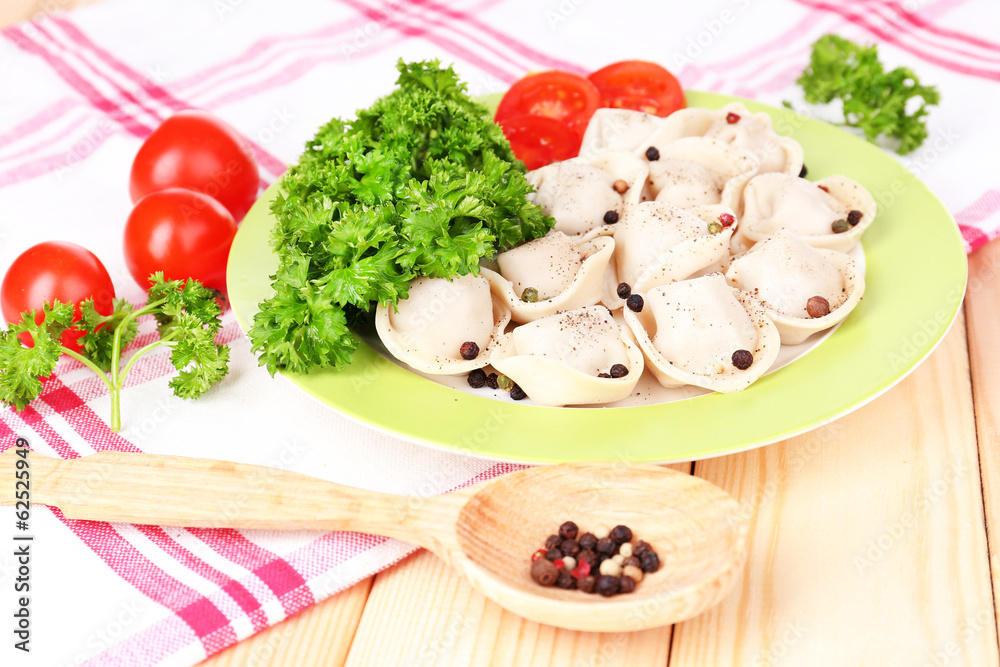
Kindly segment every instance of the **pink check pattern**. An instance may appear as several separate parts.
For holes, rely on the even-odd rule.
[[[0,211],[25,211],[25,200],[41,190],[57,192],[68,170],[125,184],[130,154],[163,119],[184,108],[207,108],[246,130],[260,164],[262,189],[279,177],[298,150],[257,131],[242,110],[286,100],[308,110],[322,73],[339,72],[344,96],[370,76],[383,80],[396,57],[435,57],[456,63],[476,93],[497,91],[531,70],[558,68],[582,74],[614,60],[637,58],[660,61],[677,73],[686,87],[753,97],[772,103],[795,95],[794,82],[816,37],[833,31],[859,41],[879,41],[884,59],[909,65],[941,87],[945,101],[995,99],[1000,81],[1000,45],[996,26],[973,20],[988,0],[887,1],[773,0],[756,4],[735,0],[697,11],[661,9],[660,3],[619,2],[613,10],[571,1],[541,5],[523,0],[467,0],[453,4],[431,0],[317,0],[293,12],[272,6],[217,2],[218,22],[199,14],[207,4],[184,0],[136,16],[135,3],[111,0],[85,10],[44,16],[3,30],[0,40],[10,72],[25,71],[31,87],[0,102]],[[413,550],[380,537],[343,533],[318,534],[290,547],[273,537],[230,530],[180,529],[67,520],[57,509],[50,512],[66,530],[61,537],[83,544],[106,565],[105,576],[120,578],[159,606],[154,621],[106,646],[84,652],[87,665],[192,664],[394,563]],[[0,410],[0,450],[23,434],[47,454],[69,459],[101,450],[170,452],[172,444],[111,432],[99,407],[106,393],[103,384],[68,358],[44,384],[43,395],[22,412]],[[977,134],[959,105],[936,112],[931,140],[956,126],[958,139],[929,145],[907,163],[938,192],[953,213],[970,252],[1000,233],[1000,182],[995,164],[997,132]],[[437,492],[518,469],[504,462],[470,466],[454,462]],[[40,236],[0,229],[0,269],[31,243],[50,238],[40,204]],[[136,392],[173,372],[165,356],[152,355],[136,366],[128,390]],[[218,340],[236,347],[246,341],[230,313]],[[81,217],[98,215],[103,194],[98,189],[79,208]],[[116,283],[125,297],[140,298],[119,264]],[[151,64],[137,55],[145,39],[160,58]],[[116,247],[119,226],[105,223],[105,246]],[[636,40],[637,22],[659,26],[653,31]],[[177,49],[174,44],[198,57],[173,61]],[[309,117],[319,123],[332,113],[322,108]],[[126,147],[109,161],[104,158],[113,145]],[[152,339],[146,329],[134,346]],[[228,43],[237,28],[241,40]]]

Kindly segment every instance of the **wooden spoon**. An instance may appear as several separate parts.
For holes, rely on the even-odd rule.
[[[529,468],[439,496],[425,498],[398,496],[347,487],[294,472],[224,461],[108,451],[70,461],[29,454],[32,502],[59,507],[67,518],[145,524],[238,529],[356,531],[388,536],[426,547],[452,566],[485,596],[518,615],[542,623],[576,630],[606,632],[632,631],[674,623],[705,611],[723,598],[741,574],[747,550],[747,522],[734,498],[703,479],[653,465],[579,463]],[[598,525],[629,525],[636,540],[646,540],[658,553],[663,566],[640,581],[633,593],[608,597],[539,585],[530,578],[530,556],[568,519],[585,531]],[[0,479],[14,479],[15,452],[0,454]],[[0,502],[11,505],[14,499],[5,495]]]

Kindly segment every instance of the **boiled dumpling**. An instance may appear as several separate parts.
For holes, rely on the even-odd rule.
[[[396,358],[417,370],[432,374],[452,375],[465,373],[487,365],[491,349],[510,320],[510,312],[502,302],[492,296],[489,282],[482,276],[464,275],[451,280],[422,277],[411,281],[407,298],[399,301],[394,308],[378,305],[375,320],[377,333],[388,351]]]
[[[843,176],[833,176],[814,182],[783,174],[772,173],[756,176],[747,183],[743,193],[744,202],[740,228],[734,241],[734,249],[738,252],[745,251],[753,244],[769,237],[780,229],[790,230],[814,247],[832,249],[847,253],[857,244],[861,236],[874,219],[876,211],[875,201],[862,185]]]
[[[733,261],[726,275],[730,283],[752,294],[763,306],[778,328],[783,344],[798,344],[812,334],[830,327],[843,320],[859,302],[864,291],[864,277],[851,257],[841,252],[814,248],[787,230],[782,230]]]
[[[643,296],[643,307],[637,312],[626,308],[624,315],[646,357],[648,366],[664,387],[676,387],[690,384],[722,392],[738,391],[747,387],[764,374],[776,360],[780,345],[778,332],[757,303],[747,294],[731,288],[723,275],[718,273],[654,288]]]
[[[658,159],[649,162],[649,187],[657,201],[665,201],[681,208],[718,204],[723,204],[734,210],[738,208],[742,192],[747,182],[757,172],[757,167],[749,153],[715,139],[699,137],[689,137],[672,142],[659,151]]]
[[[579,153],[582,157],[589,158],[603,152],[620,150],[632,152],[654,133],[662,121],[662,118],[640,111],[612,108],[599,108],[594,112],[585,131]]]
[[[518,327],[503,337],[490,356],[490,365],[516,382],[535,403],[552,406],[607,403],[622,399],[631,393],[643,371],[643,357],[628,331],[618,324],[610,312],[603,306],[590,306],[558,313]]]

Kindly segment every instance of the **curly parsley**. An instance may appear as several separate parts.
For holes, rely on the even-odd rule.
[[[78,360],[97,374],[108,388],[111,401],[111,429],[120,431],[120,394],[129,371],[139,358],[157,347],[164,346],[171,348],[171,364],[181,372],[169,382],[176,396],[195,399],[228,373],[229,348],[213,342],[221,326],[220,309],[213,292],[194,280],[182,281],[166,281],[160,272],[150,277],[151,285],[147,304],[137,308],[122,299],[114,299],[114,311],[108,317],[97,312],[92,298],[81,303],[81,321],[73,323],[74,306],[66,303],[43,304],[41,324],[36,324],[36,310],[22,314],[22,320],[0,333],[0,402],[21,411],[42,392],[40,378],[52,375],[61,354],[66,354]],[[151,314],[156,317],[159,338],[137,350],[123,365],[122,352],[138,333],[137,318]],[[71,328],[86,332],[78,339],[83,353],[64,347],[61,343],[62,334]],[[21,345],[25,333],[32,338],[33,347]]]
[[[908,153],[920,146],[927,136],[925,121],[927,107],[939,104],[939,93],[935,87],[922,85],[913,71],[902,66],[887,73],[878,58],[877,45],[864,47],[836,35],[828,34],[820,38],[813,46],[809,64],[797,81],[804,91],[808,103],[829,103],[836,99],[843,101],[844,125],[860,128],[871,143],[880,135],[900,141],[898,152],[902,154]]]
[[[408,282],[419,276],[446,278],[477,272],[480,259],[500,250],[545,234],[555,222],[525,198],[531,190],[524,177],[524,165],[516,159],[499,127],[492,122],[486,109],[468,98],[452,67],[443,70],[437,62],[400,63],[396,90],[350,120],[331,119],[308,144],[298,164],[288,170],[271,210],[277,221],[270,240],[280,262],[272,278],[275,295],[261,303],[249,335],[254,350],[272,374],[281,368],[300,373],[349,364],[359,340],[348,324],[367,313],[374,302],[387,306],[407,297]]]

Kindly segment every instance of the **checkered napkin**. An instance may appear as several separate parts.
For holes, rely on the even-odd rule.
[[[850,2],[743,0],[691,3],[579,0],[416,0],[387,4],[374,0],[257,3],[238,0],[106,1],[68,14],[40,15],[0,34],[0,273],[25,249],[43,240],[64,239],[89,247],[109,266],[119,295],[140,302],[144,295],[125,270],[120,235],[130,207],[127,185],[130,163],[143,138],[175,110],[204,108],[226,119],[254,143],[264,187],[277,178],[318,126],[334,115],[346,116],[392,88],[397,58],[453,61],[474,95],[499,91],[530,70],[558,68],[583,74],[615,60],[638,58],[661,62],[678,74],[686,87],[752,97],[768,103],[800,99],[794,84],[815,39],[827,32],[880,43],[883,61],[908,65],[941,90],[943,103],[931,116],[929,140],[903,161],[939,195],[958,222],[970,252],[1000,231],[1000,133],[991,103],[1000,93],[1000,20],[991,0],[925,0]],[[410,553],[412,546],[365,534],[182,529],[66,520],[59,511],[37,506],[32,513],[31,654],[16,651],[8,630],[0,648],[2,665],[190,665],[353,584]],[[103,384],[75,361],[64,359],[38,399],[22,412],[0,410],[0,449],[11,447],[19,434],[42,454],[70,459],[106,449],[209,457],[280,467],[359,487],[425,497],[518,468],[514,465],[471,458],[414,445],[349,421],[260,369],[230,312],[220,338],[232,348],[231,374],[205,397],[189,402],[174,398],[166,384],[172,370],[164,354],[147,355],[135,368],[122,400],[122,432],[108,429],[109,401]],[[0,616],[9,620],[14,608],[13,510],[0,510]]]

